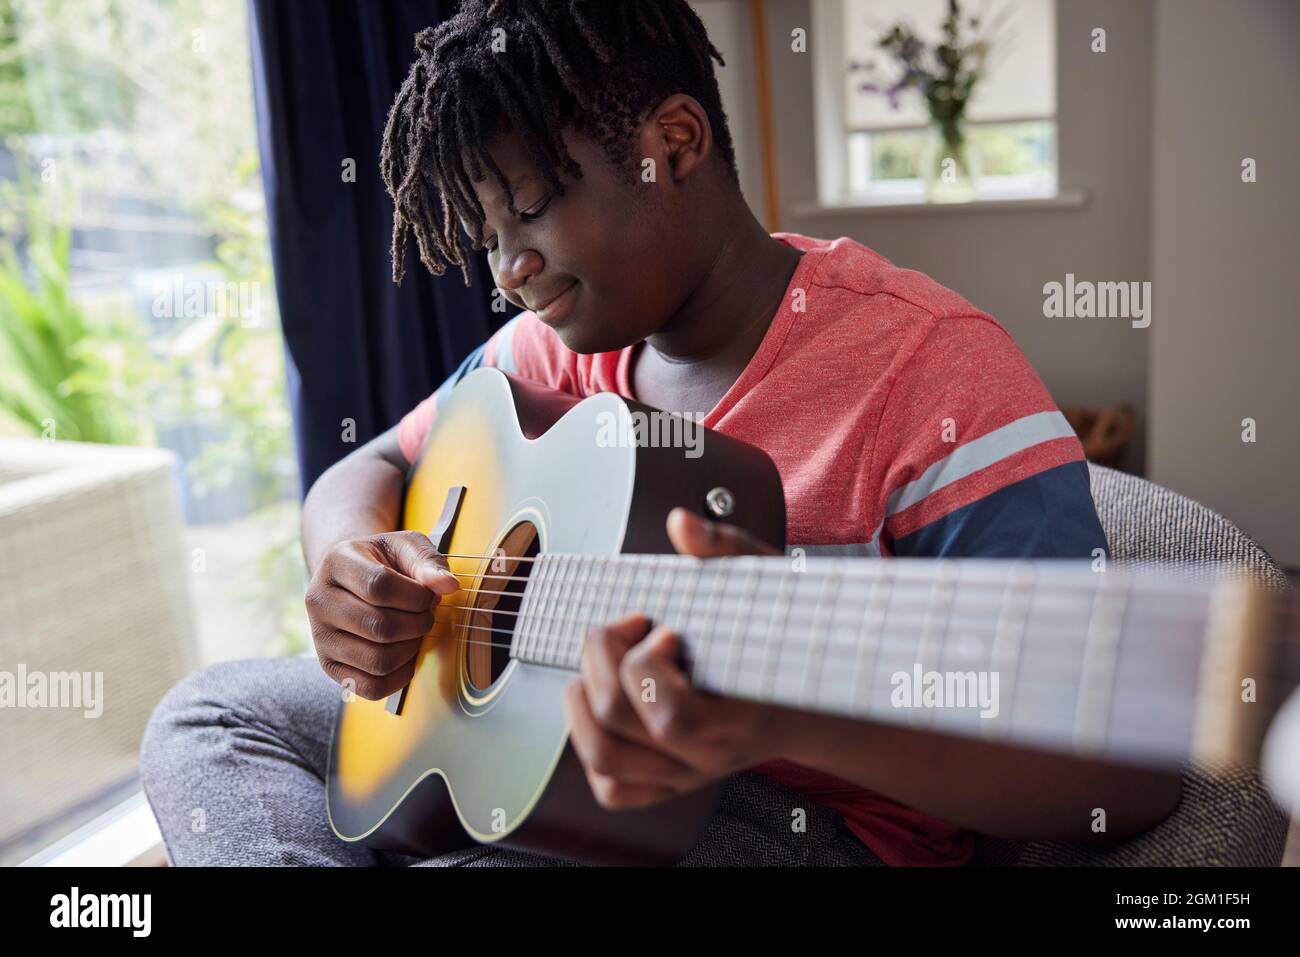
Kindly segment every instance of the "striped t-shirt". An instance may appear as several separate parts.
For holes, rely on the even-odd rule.
[[[896,267],[873,251],[847,238],[828,241],[779,232],[774,238],[803,251],[785,298],[750,363],[701,424],[766,450],[782,477],[787,509],[787,541],[810,555],[1052,557],[1090,557],[1106,544],[1090,494],[1089,479],[1080,443],[1029,363],[1006,331],[991,317],[925,275]],[[400,422],[398,436],[405,457],[416,460],[439,402],[462,376],[478,366],[491,365],[581,397],[608,390],[632,399],[630,371],[634,347],[590,356],[572,352],[531,312],[523,312],[467,358],[453,376]],[[780,760],[756,769],[840,812],[851,831],[888,864],[961,864],[973,855],[974,835],[840,779]]]

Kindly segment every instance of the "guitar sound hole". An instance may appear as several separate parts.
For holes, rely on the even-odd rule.
[[[473,605],[474,610],[470,617],[471,627],[466,631],[467,651],[465,661],[467,682],[472,689],[481,692],[491,687],[503,673],[510,660],[510,648],[526,583],[535,562],[529,560],[539,555],[539,545],[536,527],[530,522],[522,522],[510,529],[493,552],[495,556],[490,562]]]

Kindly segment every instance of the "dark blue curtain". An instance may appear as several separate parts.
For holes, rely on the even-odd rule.
[[[465,288],[458,268],[435,280],[420,264],[410,243],[402,286],[392,284],[390,258],[392,207],[379,175],[378,158],[386,116],[414,55],[414,34],[451,14],[452,0],[249,0],[256,115],[276,285],[287,355],[288,382],[303,494],[325,468],[387,428],[437,387],[465,356],[508,317],[490,310],[491,279],[485,259],[475,262],[473,287]],[[345,159],[355,160],[355,182],[346,182],[343,175]],[[355,420],[356,442],[345,442],[345,420]]]

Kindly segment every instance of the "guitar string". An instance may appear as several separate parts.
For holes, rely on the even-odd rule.
[[[787,651],[796,653],[821,645],[823,655],[832,658],[855,657],[862,642],[863,624],[855,619],[848,627],[832,628],[826,633],[800,634],[776,640],[779,655]],[[1051,635],[1051,641],[1043,641],[1044,635],[1037,640],[1037,644],[1027,644],[1036,658],[1048,664],[1065,663],[1073,667],[1081,660],[1073,653],[1087,648],[1088,632],[1082,629],[1077,638],[1071,637],[1067,644],[1059,633]],[[920,655],[921,630],[927,623],[927,616],[923,613],[907,619],[908,623],[919,627],[915,637],[877,635],[874,641],[885,654],[908,650],[915,656]],[[435,623],[470,630],[514,636],[515,630],[435,617]],[[504,609],[473,608],[461,606],[445,610],[464,617],[493,614],[520,616],[521,612]],[[1162,649],[1155,645],[1137,644],[1131,648],[1129,658],[1133,661],[1160,657]],[[468,644],[514,651],[516,643],[456,637]],[[579,625],[589,630],[597,624],[586,618],[560,618],[537,615],[537,620]],[[568,641],[557,653],[571,654],[580,652],[576,642]],[[992,631],[988,639],[995,639],[1000,621],[988,621],[981,629]],[[692,639],[688,632],[684,640],[699,642],[699,638]],[[994,649],[990,643],[988,652],[991,662]],[[751,650],[766,647],[753,642]],[[1227,661],[1220,667],[1231,668],[1233,662]],[[684,631],[689,623],[675,630]],[[1056,654],[1063,646],[1065,654]]]
[[[780,580],[792,575],[815,577],[819,575],[845,573],[867,585],[883,580],[890,588],[932,588],[941,584],[951,585],[967,594],[974,590],[1005,593],[1008,589],[1040,586],[1046,591],[1094,595],[1100,590],[1095,584],[1041,580],[1032,572],[1014,578],[1017,569],[1034,568],[1026,560],[1009,560],[1005,566],[1011,574],[1004,580],[963,580],[959,574],[932,579],[916,578],[892,568],[884,574],[876,574],[874,563],[896,561],[824,556],[812,556],[813,561],[828,566],[825,571],[803,572],[782,568],[744,566],[746,574]],[[1192,594],[1207,595],[1219,584],[1255,584],[1243,579],[1229,578],[1209,581],[1181,578],[1176,575],[1162,579],[1152,574],[1153,568],[1139,566],[1131,569],[1120,568],[1121,585],[1137,586],[1143,593],[1172,592],[1177,596]],[[534,558],[511,556],[504,560],[536,562],[540,560],[575,557],[579,559],[596,558],[634,569],[651,571],[651,586],[661,570],[676,575],[677,568],[667,564],[666,559],[685,557],[666,554],[651,555],[571,556],[566,553],[548,553]],[[1264,591],[1274,601],[1271,612],[1275,620],[1300,621],[1300,595]],[[458,578],[528,582],[532,576],[508,576],[489,572],[451,572]],[[499,560],[499,555],[450,554],[444,557]],[[779,559],[784,556],[723,556],[731,558]],[[935,563],[951,563],[952,559],[937,559]],[[964,563],[978,560],[961,559]]]
[[[794,642],[782,639],[777,641],[778,654],[788,651],[799,652],[809,648],[821,646],[821,654],[827,657],[856,657],[858,646],[856,639],[850,643],[831,641],[835,634],[831,632],[814,640]],[[444,619],[434,622],[438,624],[450,624],[455,628],[514,636],[514,630],[491,626],[454,622]],[[515,642],[463,638],[457,638],[467,644],[514,651]],[[916,642],[900,638],[883,638],[879,641],[882,649],[916,648]],[[1049,663],[1074,663],[1080,660],[1076,657],[1055,655],[1039,656]],[[560,653],[574,653],[579,650],[576,644],[567,644]],[[752,652],[758,653],[765,646],[754,642],[750,647]],[[698,643],[701,639],[685,634],[684,641]],[[1139,655],[1138,658],[1161,657],[1157,655]],[[480,610],[478,614],[491,614]]]
[[[778,560],[788,563],[797,556],[786,554],[744,554],[701,557],[669,552],[659,553],[586,553],[548,552],[532,556],[512,555],[497,552],[486,554],[456,553],[439,553],[439,557],[524,563],[569,559],[611,562],[615,564],[642,564],[694,561],[703,564],[724,560],[742,562],[770,564]],[[867,556],[814,554],[802,556],[802,560],[820,564],[838,564],[852,570],[861,567],[869,568],[900,562],[911,564],[929,562],[935,565],[956,565],[961,564],[986,566],[996,564],[1011,568],[1019,566],[1032,567],[1067,563],[1082,564],[1091,563],[1092,559],[1080,557],[1075,559],[983,558],[973,556],[920,558],[890,558]],[[1140,572],[1217,566],[1213,563],[1170,563],[1117,564],[1117,568]]]
[[[901,580],[895,576],[887,574],[883,576],[873,575],[858,575],[852,577],[865,578],[872,583],[883,581],[888,588],[905,589],[909,587],[927,589],[932,595],[936,585],[947,585],[955,592],[959,591],[966,592],[977,589],[985,592],[1000,591],[1003,595],[1003,601],[985,602],[990,606],[1001,609],[1005,607],[1005,596],[1015,588],[1027,589],[1032,595],[1032,586],[1039,583],[1032,579],[1017,579],[1010,577],[1007,581],[981,582],[963,581],[957,576],[929,581],[922,579]],[[780,641],[778,656],[788,650],[796,652],[822,645],[821,655],[827,659],[847,658],[855,659],[864,631],[862,624],[855,624],[849,628],[837,629],[833,624],[838,614],[831,612],[832,625],[824,635],[813,634],[807,641],[803,635],[788,639],[784,636]],[[650,581],[642,584],[641,592],[647,599],[657,576],[665,567],[664,559],[669,559],[677,556],[622,556],[623,560],[618,564],[626,564],[633,572],[628,583],[630,589],[635,583],[636,571],[649,569],[651,573]],[[923,630],[913,639],[890,638],[883,635],[875,635],[875,642],[880,648],[890,647],[897,648],[905,646],[919,656],[924,627],[930,617],[923,612],[918,616]],[[454,615],[471,618],[477,614],[499,614],[522,618],[524,613],[518,610],[474,607],[462,605],[443,608]],[[1181,701],[1205,697],[1201,693],[1202,681],[1196,680],[1197,690],[1190,695],[1178,690],[1170,690],[1166,688],[1144,688],[1144,695],[1153,698],[1173,698]],[[485,631],[491,634],[515,635],[515,630],[439,619],[435,616],[435,624],[447,624],[470,631]],[[529,614],[530,620],[595,627],[595,623],[588,617],[569,618],[541,615],[534,612]],[[509,576],[489,573],[453,573],[459,578],[479,579],[497,581],[530,581],[530,576]],[[742,661],[732,674],[734,684],[738,689],[748,677],[764,671],[761,662],[759,668],[747,667],[744,661],[747,656],[741,654]],[[515,641],[502,642],[457,636],[456,640],[468,645],[514,650]],[[1060,690],[1061,685],[1056,682],[1040,680],[1034,681],[1012,678],[1015,686],[1030,692],[1035,688]],[[1102,589],[1095,586],[1069,583],[1062,589],[1061,584],[1048,581],[1040,584],[1057,592],[1069,590],[1081,591],[1097,595]],[[786,582],[790,574],[802,574],[792,570],[755,568],[751,565],[747,570],[751,577],[756,573],[759,578],[775,576]],[[522,603],[525,593],[462,587],[461,592],[468,594],[483,594],[514,597]],[[900,608],[891,595],[884,605],[884,613],[876,624],[877,628],[897,620],[897,616],[890,613]],[[1182,581],[1169,583],[1168,589],[1185,592],[1189,587],[1204,583]],[[1070,674],[1078,674],[1075,657],[1064,659],[1052,655],[1047,662],[1055,664],[1065,660],[1071,667]],[[496,560],[502,558],[499,554],[474,556],[462,554],[450,553],[446,557]],[[1078,638],[1064,639],[1077,645],[1086,644],[1088,634],[1085,623]],[[533,558],[510,556],[506,560],[535,562],[545,558],[554,558],[556,553]],[[915,609],[930,609],[934,605],[929,601],[922,601],[903,606]],[[1028,606],[1026,605],[1022,622],[1022,631],[1029,633],[1033,632],[1028,623]],[[688,673],[699,672],[702,659],[695,659],[688,664]],[[566,664],[559,662],[537,662],[541,664],[559,665],[567,670],[576,670],[578,663]],[[986,627],[992,627],[994,639],[1000,619],[987,621]],[[572,589],[576,582],[565,582],[558,574],[553,581],[558,585],[566,584]],[[576,645],[561,649],[561,653],[568,652],[567,658],[579,650]],[[824,561],[828,565],[844,565],[844,562],[817,558],[819,565]],[[849,703],[850,710],[869,701],[856,700]],[[721,605],[727,589],[724,584],[716,604]],[[846,635],[849,639],[848,643],[832,640],[838,635]],[[1042,594],[1035,596],[1035,609],[1044,602]],[[743,588],[741,595],[735,596],[738,606],[744,605]],[[1054,642],[1060,642],[1064,636],[1060,633],[1051,636]],[[673,575],[678,570],[668,565],[667,576]],[[1224,663],[1215,670],[1231,668],[1231,663]],[[1160,583],[1151,580],[1142,581],[1143,586]],[[1264,638],[1259,641],[1272,643],[1280,639]],[[1207,614],[1201,618],[1202,625],[1208,623],[1208,608]],[[820,676],[817,683],[819,690],[825,681]],[[949,609],[956,595],[949,595]],[[989,651],[991,664],[994,649],[990,646]],[[689,626],[689,614],[686,625],[678,626],[683,630]],[[945,625],[945,630],[952,627],[950,619]],[[870,610],[870,599],[868,598],[865,612]],[[817,616],[819,609],[814,607],[813,618]],[[756,643],[750,648],[761,650]],[[1040,647],[1043,636],[1040,630]],[[1205,591],[1205,596],[1208,602],[1209,594]],[[873,666],[873,676],[878,672]],[[578,585],[578,591],[582,590],[583,585]],[[1284,617],[1279,611],[1276,617]],[[608,558],[612,556],[596,556],[602,558]],[[722,578],[722,572],[715,578]],[[1145,646],[1138,645],[1138,651]],[[1193,593],[1199,589],[1192,587]],[[777,559],[783,556],[770,556]],[[754,606],[751,601],[751,614]]]
[[[980,611],[994,609],[1001,610],[1004,606],[1002,599],[985,600],[977,605],[973,599],[986,599],[990,593],[986,592],[977,596],[963,596],[962,609],[969,611]],[[483,588],[462,588],[457,591],[441,597],[449,598],[462,594],[488,595],[523,599],[524,592],[507,591]],[[1060,606],[1077,611],[1077,603],[1067,603],[1059,597],[1047,595],[1037,595],[1035,599],[1035,608],[1041,611],[1044,604],[1051,606]],[[860,606],[871,603],[868,595],[865,602],[855,599],[838,599],[835,603],[838,609],[850,612],[856,611]],[[905,602],[890,600],[889,608],[931,608],[934,604],[928,600]],[[1176,606],[1171,616],[1178,617],[1179,612],[1189,617],[1195,616],[1196,612],[1188,612],[1186,603]],[[584,596],[584,602],[589,603],[595,599],[590,596]],[[1202,596],[1209,602],[1209,595]],[[536,617],[544,620],[545,616]],[[740,595],[731,596],[738,599]],[[839,615],[839,610],[833,614]],[[933,586],[920,586],[928,588]],[[1006,590],[1004,585],[1001,590]]]
[[[871,582],[883,581],[890,590],[922,589],[928,592],[927,597],[918,601],[902,602],[892,595],[884,604],[891,626],[899,622],[898,612],[919,609],[921,629],[928,623],[927,611],[933,607],[932,595],[936,586],[946,584],[954,590],[950,605],[959,591],[963,599],[962,607],[967,610],[984,609],[1001,611],[1005,608],[1008,594],[1017,587],[1031,590],[1036,581],[1011,577],[1006,581],[963,581],[957,576],[935,581],[917,580],[901,580],[893,574],[870,577]],[[778,647],[798,652],[823,643],[832,657],[840,657],[855,654],[861,642],[864,624],[858,620],[870,610],[871,599],[868,595],[862,602],[839,603],[837,611],[831,613],[832,623],[842,612],[850,617],[854,623],[845,628],[831,628],[828,632],[790,635],[788,631],[777,641]],[[1042,651],[1067,646],[1067,653],[1087,646],[1086,618],[1076,635],[1054,625],[1054,632],[1046,635],[1039,627],[1028,640],[1041,658]],[[664,561],[676,557],[669,555],[647,555],[642,556],[625,556],[620,563],[632,571],[629,587],[634,585],[637,571],[650,571],[650,581],[642,583],[642,593],[647,597],[660,572],[666,570],[666,578],[678,570]],[[580,625],[587,630],[598,625],[589,616],[567,618],[535,612],[529,612],[529,620],[562,625]],[[875,641],[883,647],[909,647],[920,653],[921,634],[913,638],[879,636]],[[495,614],[522,617],[523,612],[504,609],[474,608],[466,605],[450,608],[451,613],[460,615]],[[755,568],[749,567],[750,577],[777,579],[788,582],[789,576],[804,574],[785,569]],[[1058,593],[1071,590],[1093,596],[1102,591],[1098,586],[1068,583],[1064,590],[1060,584],[1048,581],[1042,585]],[[454,573],[459,578],[482,579],[486,581],[531,581],[530,576],[510,576],[488,573]],[[481,588],[462,587],[459,591],[467,594],[490,595],[516,598],[522,603],[523,593]],[[743,595],[728,594],[729,582],[720,589],[716,604],[721,607],[734,601],[738,608],[745,603]],[[461,622],[460,627],[514,636],[514,630],[472,625]],[[981,592],[980,598],[997,591],[1000,598],[972,607],[971,591]],[[1287,636],[1266,636],[1255,640],[1261,645],[1290,644]],[[1181,606],[1171,613],[1164,609],[1159,616],[1165,625],[1188,612]],[[511,649],[515,642],[478,641],[463,638],[468,643]],[[1034,615],[1041,619],[1045,600],[1043,594],[1033,596]],[[499,560],[500,554],[473,556],[451,552],[447,557],[473,558]],[[1205,615],[1194,614],[1194,623],[1203,629],[1208,623],[1208,608]],[[995,639],[1000,618],[988,620],[984,627],[994,629],[990,639]],[[1057,596],[1049,596],[1045,601],[1058,607],[1066,603]],[[517,557],[518,561],[539,561],[544,557],[555,557],[557,552],[535,558]],[[1169,587],[1185,594],[1190,583],[1183,582],[1181,588],[1170,582]],[[765,602],[751,602],[749,612],[752,618],[754,608],[765,608]],[[558,573],[552,582],[574,586],[574,582],[565,582]],[[826,564],[843,567],[847,563],[830,559]],[[457,624],[444,619],[434,618],[436,623]],[[816,618],[820,609],[814,606],[811,617]],[[950,630],[953,621],[949,618],[944,627]],[[1086,614],[1090,620],[1093,609],[1090,605]],[[1150,649],[1157,654],[1160,648],[1153,644]],[[801,622],[803,616],[796,614],[795,620]],[[1140,651],[1147,646],[1137,645],[1136,650]],[[960,626],[969,633],[969,625]],[[1143,581],[1145,587],[1153,582]],[[1202,592],[1208,600],[1209,592]],[[591,556],[578,556],[580,560]],[[1285,616],[1278,614],[1274,620]]]
[[[1010,588],[1026,588],[1039,587],[1045,592],[1068,593],[1095,595],[1099,590],[1097,585],[1078,582],[1060,582],[1030,578],[999,580],[964,580],[957,575],[929,579],[887,575],[859,576],[862,584],[884,581],[889,587],[898,589],[915,588],[933,589],[937,585],[948,585],[968,593],[975,590],[990,592],[1002,592]],[[1119,575],[1120,587],[1127,585],[1138,589],[1147,594],[1170,591],[1181,597],[1190,594],[1208,596],[1216,583],[1162,581],[1148,576],[1129,576]],[[749,574],[787,582],[790,577],[814,579],[825,573],[819,572],[811,573],[773,569],[751,569]],[[492,573],[453,573],[454,577],[492,581],[541,581],[530,576],[510,576]],[[642,584],[648,587],[654,584],[659,572],[666,569],[662,568],[652,569],[651,582]],[[676,569],[668,569],[669,574],[676,574]],[[462,588],[462,592],[480,590]],[[499,594],[515,594],[507,591]]]
[[[559,624],[582,624],[597,628],[601,624],[590,616],[558,617],[531,610],[526,614],[527,620]],[[457,613],[499,614],[518,618],[526,616],[523,610],[483,606],[449,606],[439,605],[442,609]],[[889,617],[896,620],[898,612],[921,611],[920,619],[924,621],[927,613],[933,606],[926,602],[899,603],[891,601],[886,607]],[[854,630],[861,625],[858,606],[840,606],[828,612],[832,624],[826,630],[838,630],[833,623],[841,617],[848,617]],[[1181,617],[1190,619],[1189,624],[1202,624],[1208,620],[1208,614],[1187,611],[1184,605],[1167,616],[1161,624],[1167,624]],[[1062,613],[1077,610],[1070,606],[1057,608],[1055,614],[1045,615],[1040,603],[1034,610],[1037,619],[1047,618],[1054,628],[1058,629],[1061,619],[1077,616]],[[613,612],[617,616],[625,617],[638,613],[650,618],[657,624],[664,623],[640,608],[630,608]],[[813,608],[810,615],[794,615],[787,621],[802,624],[804,619],[815,621],[821,612],[820,606]],[[518,593],[486,591],[478,593],[518,598]],[[729,603],[720,594],[715,603],[719,609]],[[962,605],[963,610],[970,612],[980,610],[968,602]],[[751,601],[750,608],[765,608],[768,603]],[[985,603],[985,608],[1002,609],[1000,602]],[[739,606],[743,597],[735,594],[733,603]],[[863,616],[868,609],[863,607],[859,610]],[[809,634],[821,634],[824,630],[816,630]],[[967,628],[971,626],[958,623],[958,627]],[[985,619],[996,626],[997,620]]]
[[[946,578],[927,579],[921,578],[893,578],[891,583],[901,586],[932,587],[937,583],[950,583],[967,588],[1002,589],[1010,586],[1034,584],[1037,579],[1028,579],[1000,581],[969,581],[953,576]],[[515,576],[492,572],[451,572],[454,577],[473,580],[480,579],[495,582],[526,582],[537,580],[532,576]],[[835,573],[835,569],[811,572],[784,571],[775,569],[758,570],[759,575],[786,578],[792,576],[814,578]],[[1057,591],[1066,590],[1095,592],[1097,588],[1073,582],[1063,584],[1045,581],[1043,585]],[[1175,583],[1164,583],[1168,588],[1182,593],[1204,590],[1198,586],[1207,583],[1183,582],[1181,588]],[[1159,590],[1159,583],[1152,579],[1142,577],[1128,580],[1141,585],[1145,591]],[[867,576],[862,580],[867,584],[890,576]],[[1157,585],[1156,589],[1148,588],[1151,584]]]
[[[1059,628],[1059,619],[1066,616],[1062,613],[1081,613],[1086,617],[1092,613],[1091,603],[1086,610],[1057,597],[1038,595],[1033,600],[1034,617],[1041,619],[1045,617],[1058,619],[1053,625],[1057,632],[1049,636],[1039,631],[1040,636],[1033,639],[1040,647],[1047,647],[1044,637],[1063,644],[1083,642],[1087,637],[1085,632],[1076,639],[1068,635],[1068,629]],[[1167,606],[1159,610],[1149,609],[1145,612],[1149,624],[1170,624],[1182,618],[1190,619],[1187,624],[1204,627],[1209,621],[1209,595],[1205,594],[1207,606],[1203,611],[1194,605]],[[961,609],[968,612],[983,611],[1001,611],[1006,607],[1004,598],[980,601],[987,598],[991,590],[985,589],[984,594],[976,596],[962,595]],[[897,618],[896,611],[919,611],[923,614],[933,608],[933,602],[928,597],[905,602],[891,596],[885,607],[891,618]],[[831,614],[832,620],[845,616],[854,620],[865,614],[872,601],[868,595],[864,600],[837,601],[837,608]],[[582,624],[596,627],[598,623],[586,617],[560,617],[540,613],[534,610],[528,613],[529,620],[557,624]],[[463,588],[454,594],[479,594],[522,599],[522,593],[479,588]],[[471,613],[475,612],[522,616],[523,611],[454,605],[453,611]],[[729,593],[724,586],[716,601],[719,607],[729,604],[743,604],[743,594]],[[1292,644],[1292,637],[1285,635],[1262,636],[1256,640],[1264,644]],[[806,618],[814,618],[820,611],[814,606],[811,615],[793,613],[793,620],[799,624]],[[750,608],[764,608],[776,602],[774,598],[770,601],[750,601]],[[624,616],[637,611],[650,617],[645,608],[629,608],[615,613]],[[934,586],[918,583],[903,583],[903,587],[912,584],[929,589]],[[813,641],[820,640],[819,633],[809,633]],[[1006,593],[1007,585],[991,589]],[[1056,615],[1043,615],[1054,610]],[[965,629],[970,626],[957,624]],[[949,628],[953,624],[949,617]]]
[[[1077,669],[1039,670],[1034,679],[1021,676],[1018,668],[1016,674],[1010,680],[1010,685],[1019,691],[1058,691],[1065,685],[1077,687],[1078,683],[1067,680],[1082,673]],[[724,691],[740,691],[747,678],[767,675],[763,663],[750,661],[751,655],[742,655],[740,663],[735,664],[724,680],[715,683]],[[1166,686],[1144,686],[1139,690],[1145,702],[1164,698],[1185,701],[1215,700],[1201,692],[1203,685],[1197,670],[1196,691],[1187,692]],[[564,660],[548,661],[519,660],[578,673],[581,662]],[[691,677],[708,679],[712,677],[699,659],[691,659],[683,670]],[[509,649],[510,644],[459,637],[458,642],[473,646]],[[816,695],[826,695],[828,679],[818,678]],[[827,659],[856,657],[851,652],[834,654],[823,652]],[[877,668],[873,676],[877,678],[887,672],[882,668]],[[852,669],[838,673],[852,675]],[[860,696],[853,704],[864,703]],[[1065,682],[1054,680],[1059,677],[1067,678]]]
[[[911,576],[895,562],[914,569],[917,562],[931,561],[933,568],[966,566],[992,572],[991,565],[998,563],[1010,573],[1035,568],[1036,563],[1054,566],[1073,561],[1080,569],[1089,559],[1053,559],[1036,562],[1026,559],[941,558],[937,559],[881,559],[864,556],[808,556],[803,560],[815,563],[811,572],[773,566],[791,564],[792,555],[736,555],[694,560],[701,564],[730,559],[734,567],[767,576],[786,575],[807,576],[835,572],[871,581],[890,577],[894,584],[934,585],[934,580]],[[547,553],[535,557],[446,553],[440,557],[530,563],[546,560],[554,564],[563,559],[602,561],[615,566],[652,567],[654,574],[666,569],[671,573],[676,571],[675,563],[694,557],[664,553],[596,555],[561,553]],[[1186,579],[1175,575],[1151,574],[1163,570],[1181,570],[1190,567],[1171,564],[1164,566],[1116,566],[1121,576],[1141,583],[1145,591],[1166,590],[1182,592],[1220,583]],[[937,580],[972,587],[1004,588],[1009,584],[1028,584],[1038,581],[1037,573],[1029,571],[1028,581],[994,580],[963,581],[957,573]],[[489,572],[452,572],[457,578],[498,578],[502,580],[529,580],[529,576],[507,576]],[[1054,583],[1048,580],[1054,587],[1095,592],[1092,586],[1074,582]],[[886,566],[892,570],[881,576],[875,570]]]

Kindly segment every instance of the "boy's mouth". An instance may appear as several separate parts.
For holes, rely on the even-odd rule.
[[[559,325],[568,315],[576,297],[578,282],[575,280],[562,291],[534,310],[540,321],[553,328]]]

